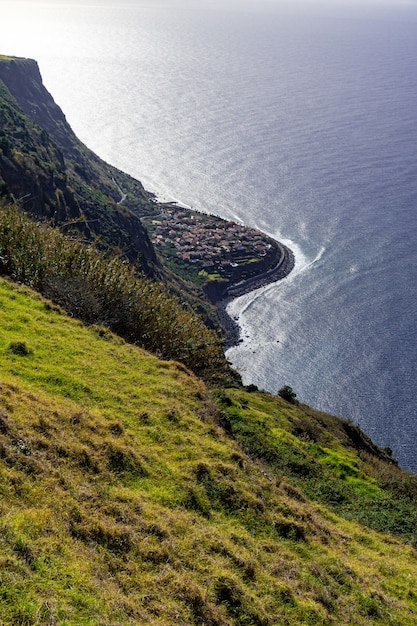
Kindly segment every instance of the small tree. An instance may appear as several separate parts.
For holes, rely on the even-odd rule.
[[[288,402],[292,404],[298,404],[298,402],[296,399],[297,394],[294,392],[291,386],[285,385],[278,391],[278,395],[282,398]]]

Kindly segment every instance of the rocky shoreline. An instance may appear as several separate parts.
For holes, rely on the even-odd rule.
[[[223,334],[223,343],[225,351],[229,348],[237,345],[242,341],[240,337],[240,328],[236,320],[229,315],[226,310],[228,305],[233,299],[267,285],[287,277],[294,267],[295,261],[293,252],[282,243],[276,242],[281,252],[280,258],[277,264],[269,270],[258,275],[230,286],[227,290],[225,296],[215,301],[214,303],[216,307]]]

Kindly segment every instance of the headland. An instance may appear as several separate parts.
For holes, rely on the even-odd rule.
[[[289,248],[257,229],[235,222],[168,203],[169,204],[157,204],[158,211],[143,220],[154,246],[174,272],[197,285],[201,288],[210,302],[215,305],[222,330],[225,350],[239,342],[239,327],[226,311],[227,304],[234,298],[286,277],[294,267],[294,255]]]

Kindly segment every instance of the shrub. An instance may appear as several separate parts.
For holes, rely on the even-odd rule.
[[[9,351],[16,355],[21,356],[27,356],[33,353],[33,350],[29,347],[27,346],[26,342],[22,341],[14,341],[16,342],[11,342],[8,347],[8,351]]]
[[[297,394],[294,392],[291,386],[285,385],[278,391],[278,395],[282,398],[288,402],[292,404],[298,404],[298,402],[296,399]]]

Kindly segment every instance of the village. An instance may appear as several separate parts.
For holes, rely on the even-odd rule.
[[[165,258],[170,258],[178,266],[191,265],[200,276],[225,279],[238,278],[245,278],[265,269],[276,258],[276,247],[273,241],[259,230],[230,221],[226,221],[216,216],[196,212],[171,205],[166,205],[161,214],[151,220],[146,224],[150,233],[152,242]]]

